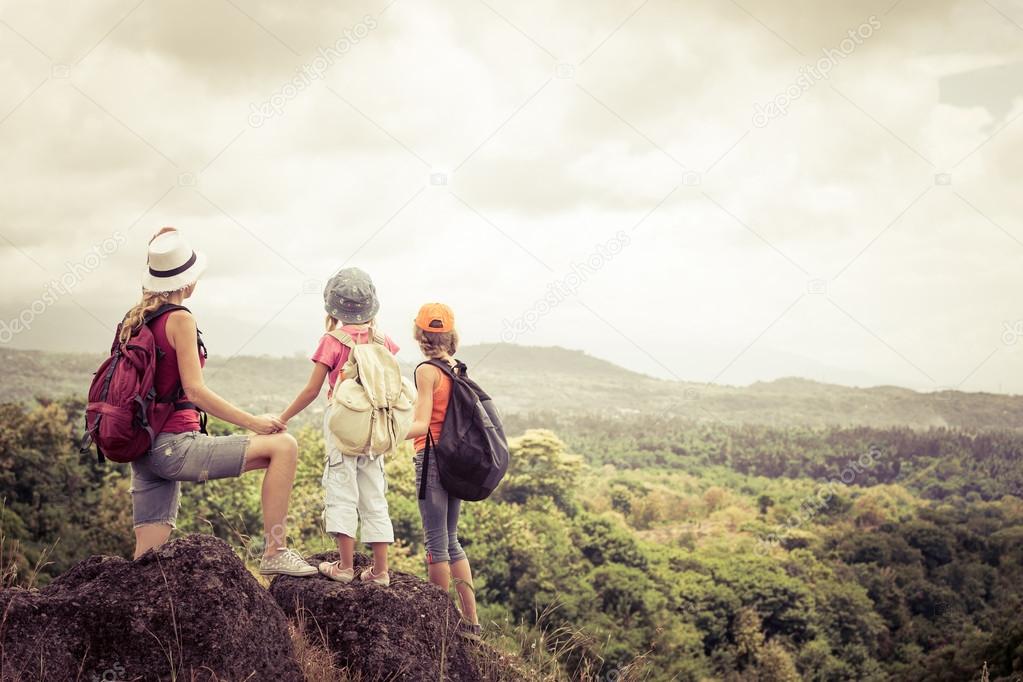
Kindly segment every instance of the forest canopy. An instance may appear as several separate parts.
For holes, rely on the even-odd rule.
[[[568,677],[587,666],[607,676],[641,669],[644,679],[719,680],[980,680],[985,664],[991,679],[1012,679],[1023,667],[1023,464],[1023,437],[1007,432],[970,433],[949,429],[781,428],[635,417],[616,418],[535,414],[511,418],[513,463],[507,479],[490,501],[466,505],[460,534],[476,569],[482,614],[493,641],[511,649],[537,645]],[[83,405],[75,400],[33,405],[0,404],[0,477],[6,584],[45,583],[88,555],[131,553],[129,467],[99,463],[73,446]],[[259,555],[259,476],[184,486],[179,532],[212,533],[230,542],[250,565]],[[307,554],[330,547],[320,523],[322,440],[317,430],[298,431],[301,455],[292,509],[294,544]],[[422,574],[423,547],[409,450],[387,462],[398,568]]]

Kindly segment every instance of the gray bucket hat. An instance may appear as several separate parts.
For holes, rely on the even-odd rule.
[[[328,314],[345,324],[358,324],[365,323],[373,319],[379,311],[379,303],[374,285],[369,275],[360,269],[352,267],[339,270],[327,283],[324,292],[325,309]]]

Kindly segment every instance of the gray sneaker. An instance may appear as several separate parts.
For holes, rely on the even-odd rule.
[[[260,566],[260,574],[265,576],[284,575],[298,577],[307,577],[319,574],[317,568],[309,564],[294,550],[282,548],[279,553],[271,557],[263,557]]]
[[[458,634],[464,639],[474,642],[478,642],[482,640],[482,626],[478,624],[469,623],[463,620],[458,624]]]

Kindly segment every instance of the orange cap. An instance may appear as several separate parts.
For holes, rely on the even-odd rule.
[[[430,332],[444,333],[453,331],[455,326],[454,313],[450,307],[441,303],[429,303],[422,306],[415,320],[417,327],[425,331]]]

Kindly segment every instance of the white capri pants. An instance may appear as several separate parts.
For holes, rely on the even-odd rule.
[[[361,540],[365,543],[394,543],[394,534],[386,498],[387,485],[384,468],[384,456],[344,455],[337,449],[328,425],[331,408],[327,407],[324,419],[324,437],[326,445],[326,464],[322,481],[325,492],[325,503],[324,518],[327,533],[332,536],[343,535],[355,538],[361,521]]]

